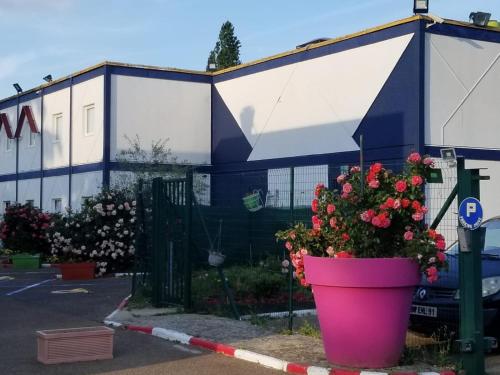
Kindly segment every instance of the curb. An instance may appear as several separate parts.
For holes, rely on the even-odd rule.
[[[128,299],[132,296],[128,295],[113,312],[104,319],[104,324],[117,328],[122,328],[126,330],[138,332],[158,337],[170,341],[202,348],[231,357],[262,365],[262,366],[282,371],[286,373],[294,374],[315,375],[456,375],[455,371],[448,370],[439,372],[384,372],[357,370],[353,370],[331,369],[320,367],[288,362],[280,359],[246,350],[235,348],[229,345],[210,341],[173,330],[155,327],[128,325],[112,321],[113,316],[115,315],[127,305]]]

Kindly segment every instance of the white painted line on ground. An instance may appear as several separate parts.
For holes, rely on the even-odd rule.
[[[24,291],[29,289],[34,288],[45,283],[52,281],[54,279],[48,279],[41,282],[35,284],[29,285],[21,289],[16,290],[12,292],[6,294],[6,296],[9,296],[20,293]]]
[[[162,328],[153,328],[152,333],[153,336],[155,336],[172,341],[176,341],[185,344],[189,344],[190,340],[192,336],[176,331]]]
[[[418,375],[440,375],[440,373],[436,372],[419,372]]]
[[[253,363],[257,363],[267,367],[283,371],[286,371],[287,366],[288,362],[279,359],[264,355],[245,350],[236,349],[234,353],[234,357],[240,359],[248,361]]]
[[[189,348],[178,344],[175,344],[172,346],[181,351],[186,352],[193,354],[202,354],[202,352],[198,350]]]
[[[330,373],[330,371],[328,369],[320,367],[314,366],[309,366],[307,369],[307,375],[329,375]]]
[[[82,288],[74,288],[76,289],[64,290],[58,290],[52,291],[49,293],[54,294],[72,294],[83,293],[85,294],[90,292],[86,289]]]
[[[366,371],[362,371],[361,370],[360,375],[390,375],[386,372],[378,372]]]
[[[0,281],[8,281],[13,280],[16,278],[9,276],[0,276]]]
[[[122,326],[122,323],[120,323],[108,320],[104,320],[104,324],[114,327],[116,327],[117,328]]]

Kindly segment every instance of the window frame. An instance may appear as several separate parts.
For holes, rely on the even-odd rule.
[[[91,103],[83,106],[83,126],[84,136],[93,136],[95,133],[95,112],[96,110],[95,103]],[[89,132],[88,125],[88,121],[89,117],[88,116],[88,112],[91,108],[94,112],[93,113],[93,119],[92,128]]]
[[[30,128],[29,131],[28,144],[28,148],[32,148],[36,146],[36,135],[37,133],[32,132]]]
[[[63,118],[63,114],[64,113],[60,112],[59,113],[53,114],[53,130],[54,134],[53,143],[58,143],[62,142],[63,134],[62,135]],[[58,127],[57,122],[58,119],[61,119],[60,128]]]
[[[61,213],[62,211],[62,198],[54,198],[53,197],[52,202],[53,211],[57,213]]]
[[[14,139],[8,137],[4,138],[6,139],[5,148],[5,152],[12,152],[13,148],[12,146],[13,142]]]

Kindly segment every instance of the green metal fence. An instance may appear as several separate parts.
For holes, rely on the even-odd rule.
[[[280,318],[281,329],[296,330],[301,322],[294,323],[294,317],[308,311],[314,311],[314,302],[310,290],[299,286],[287,261],[287,253],[282,243],[276,242],[275,233],[299,221],[310,224],[311,214],[310,206],[315,186],[321,182],[331,189],[336,187],[336,176],[347,169],[348,165],[322,165],[315,166],[224,172],[193,172],[180,179],[156,179],[151,186],[144,183],[138,185],[138,211],[139,219],[136,285],[149,284],[153,287],[153,303],[157,305],[171,304],[182,305],[191,311],[218,314],[230,317],[239,316]],[[438,231],[446,237],[448,245],[457,239],[457,198],[447,199],[456,190],[457,178],[457,166],[437,160],[435,165],[442,170],[443,183],[426,185],[427,205],[429,209],[426,220],[430,224],[439,216]],[[458,325],[451,324],[453,317],[441,314],[434,319],[435,330],[448,326],[448,337],[458,338]],[[417,347],[427,342],[419,333],[409,333],[407,344]],[[432,291],[446,299],[456,292],[456,287],[443,288]],[[209,255],[222,255],[224,262],[217,267],[209,264]],[[403,160],[390,163],[384,163],[384,167],[398,171],[403,167]],[[444,203],[450,203],[447,212],[440,212]]]

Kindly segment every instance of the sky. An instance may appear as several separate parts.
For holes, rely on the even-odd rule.
[[[0,31],[2,36],[2,48],[0,54],[0,99],[16,94],[12,84],[17,81],[25,91],[44,83],[42,77],[50,73],[55,79],[72,73],[105,60],[185,69],[204,70],[209,52],[216,42],[221,25],[227,20],[231,21],[242,45],[240,52],[242,62],[247,62],[292,49],[299,44],[320,37],[337,37],[413,15],[413,0],[265,0],[242,1],[216,0],[207,1],[193,0],[0,0]],[[470,11],[484,11],[492,13],[492,19],[500,19],[500,0],[430,0],[430,12],[445,18],[467,21]]]

